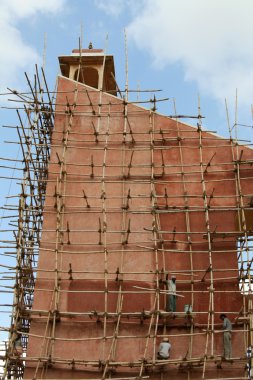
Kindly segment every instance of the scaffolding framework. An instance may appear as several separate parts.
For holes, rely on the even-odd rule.
[[[189,116],[198,123],[195,128],[181,122],[185,115],[178,115],[174,101],[174,114],[167,118],[157,114],[157,103],[168,99],[151,99],[136,102],[128,100],[128,82],[122,99],[110,96],[101,89],[93,89],[78,82],[79,74],[76,82],[61,77],[64,86],[59,83],[56,101],[48,88],[43,70],[41,80],[37,68],[33,85],[27,76],[30,91],[26,93],[9,92],[16,97],[19,125],[17,129],[18,141],[13,142],[21,147],[22,155],[20,176],[16,177],[21,189],[17,197],[19,204],[4,206],[10,213],[14,236],[13,241],[1,241],[10,256],[15,251],[16,265],[8,268],[15,279],[12,318],[6,350],[3,378],[23,379],[25,366],[32,368],[32,379],[46,378],[52,368],[69,370],[86,379],[122,379],[162,378],[167,372],[174,380],[176,372],[188,379],[246,379],[245,364],[251,365],[252,358],[246,355],[247,347],[253,345],[252,333],[253,323],[251,290],[252,262],[252,243],[253,155],[249,147],[242,145],[236,135],[237,119],[232,128],[227,116],[230,139],[219,139],[213,132],[203,130],[200,103],[197,116]],[[216,349],[217,339],[221,341],[223,333],[216,319],[222,313],[228,314],[233,323],[233,337],[243,348],[241,355],[233,356],[233,370]],[[171,313],[166,311],[166,298],[169,292],[164,285],[168,274],[179,277],[177,294],[179,304],[183,305],[183,296],[192,308]],[[70,344],[100,346],[97,358],[59,357],[59,344]],[[159,341],[166,336],[187,344],[183,353],[165,360],[158,360],[156,356]],[[90,300],[96,297],[103,301],[103,310],[86,309],[82,311],[71,301],[71,297],[80,300],[84,296]],[[123,341],[127,346],[128,342],[138,342],[142,354],[134,360],[120,360]],[[71,324],[84,325],[84,330],[95,329],[96,333],[84,336],[68,336],[59,326]],[[230,310],[217,308],[216,300],[233,298],[237,301],[241,297],[243,307]],[[220,213],[235,215],[234,229],[228,230],[222,221],[213,216]],[[149,308],[137,310],[124,304],[135,297],[144,299]],[[218,255],[237,257],[238,265],[229,267],[219,261]],[[49,302],[49,307],[37,309],[33,293]],[[39,355],[29,354],[28,341],[39,342]],[[138,254],[146,264],[141,268],[128,264]],[[207,264],[205,268],[195,262],[200,253]],[[42,326],[43,333],[35,333],[30,324]],[[196,355],[196,340],[201,342],[202,354]],[[180,255],[188,260],[178,265],[174,263]],[[87,288],[87,281],[94,281],[94,287]],[[188,162],[189,150],[195,160]],[[83,287],[75,287],[74,282],[80,281]],[[198,218],[204,221],[198,230]],[[148,110],[139,105],[151,104]],[[53,217],[54,223],[43,223]],[[75,224],[82,217],[84,224]],[[194,307],[201,303],[203,297],[203,307]],[[79,73],[83,64],[80,58]],[[73,265],[79,259],[80,266]]]
[[[3,378],[23,378],[24,365],[19,355],[26,351],[30,324],[29,311],[32,307],[37,265],[37,257],[41,236],[43,220],[43,210],[45,198],[52,129],[54,122],[54,115],[51,97],[48,91],[43,70],[40,78],[38,70],[36,65],[36,73],[33,86],[26,74],[26,77],[30,93],[19,93],[10,89],[10,95],[15,95],[16,101],[22,103],[22,109],[17,109],[19,124],[16,128],[19,140],[17,142],[21,148],[22,160],[14,160],[14,167],[4,165],[3,169],[16,169],[21,174],[19,178],[20,193],[14,196],[9,197],[8,201],[13,198],[18,200],[18,204],[5,205],[4,209],[11,213],[9,226],[13,229],[14,240],[8,242],[4,247],[8,250],[2,254],[12,255],[15,250],[16,264],[13,268],[5,266],[14,281],[14,286],[1,286],[1,288],[13,288],[13,309],[11,317],[11,326],[9,330],[9,337],[6,348],[5,367]],[[47,89],[43,91],[42,82]],[[26,124],[22,121],[26,118]],[[1,243],[6,244],[6,240]]]

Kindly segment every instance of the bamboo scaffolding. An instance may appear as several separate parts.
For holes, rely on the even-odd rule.
[[[41,232],[41,218],[32,215],[26,205],[30,203],[32,208],[34,204],[38,207],[43,208],[44,200],[42,195],[45,188],[42,183],[46,177],[45,170],[49,156],[49,149],[42,146],[38,147],[36,143],[37,139],[43,142],[47,139],[51,137],[51,114],[48,118],[45,114],[42,119],[36,113],[33,119],[32,125],[39,128],[30,129],[28,136],[25,128],[24,128],[20,114],[18,114],[20,124],[23,135],[23,138],[18,130],[24,160],[25,164],[25,168],[18,210],[19,212],[18,231],[15,237],[17,246],[16,259],[17,257],[16,276],[16,281],[14,297],[12,317],[12,326],[20,325],[20,306],[24,307],[29,307],[32,302],[34,279],[33,275],[34,271],[29,269],[33,267],[33,254],[26,255],[26,250],[32,250],[37,241],[39,240],[37,228]],[[24,367],[18,358],[10,360],[10,356],[15,350],[15,333],[11,330],[9,333],[8,345],[6,351],[8,355],[6,359],[3,376],[10,376],[14,374],[15,378],[22,378]],[[30,284],[32,290],[27,290],[23,289],[23,282],[22,273],[28,274],[27,270],[28,268],[30,278],[26,280],[26,284]],[[30,322],[23,316],[21,320],[24,331],[29,328]],[[31,152],[35,149],[38,160],[36,173],[35,169],[35,163],[31,157]],[[31,183],[32,178],[40,184],[40,189],[38,193]],[[22,339],[22,344],[25,348],[27,344],[27,337],[21,333]],[[31,126],[30,109],[24,108]],[[40,83],[37,69],[36,67],[35,86],[36,89],[36,82]],[[32,225],[34,225],[28,236],[24,231]],[[35,103],[38,96],[32,90]],[[24,140],[28,150],[25,152],[23,145]],[[30,185],[29,195],[26,194],[26,188]],[[31,83],[26,75],[28,83],[31,89]],[[24,249],[20,247],[26,242]],[[31,173],[30,169],[35,170]],[[19,96],[15,91],[15,95]],[[34,140],[35,144],[31,143]]]
[[[237,212],[238,220],[240,229],[243,233],[243,238],[239,239],[238,260],[238,264],[240,264],[240,281],[242,281],[241,289],[243,289],[245,281],[245,276],[251,285],[251,266],[249,253],[248,234],[246,223],[244,199],[241,182],[242,178],[240,174],[241,170],[240,164],[241,162],[243,151],[239,152],[239,148],[237,144],[237,114],[238,110],[237,105],[237,92],[236,90],[235,107],[235,117],[234,126],[231,128],[229,120],[228,111],[227,112],[227,120],[229,131],[230,139],[232,135],[232,130],[234,127],[235,134],[235,138],[231,144],[231,149],[232,157],[234,164],[235,172],[235,176],[236,190],[237,200],[239,208]],[[250,334],[245,334],[245,348],[252,344],[253,340],[252,333],[248,333]],[[250,327],[252,327],[252,307],[250,304],[253,301],[249,300],[250,322],[251,320]],[[247,262],[248,265],[246,267],[242,259],[242,252],[246,252]],[[245,293],[244,295],[244,308],[245,306]],[[244,271],[246,271],[246,276],[244,275]],[[253,364],[252,359],[251,360],[251,364]]]
[[[59,369],[61,365],[73,370],[100,372],[100,379],[114,378],[127,380],[144,378],[147,370],[159,373],[162,380],[165,373],[171,370],[170,365],[176,365],[178,370],[185,370],[189,380],[193,378],[195,366],[200,368],[203,379],[207,380],[210,364],[215,369],[223,359],[215,351],[215,337],[223,334],[214,318],[226,312],[235,319],[233,334],[244,334],[246,347],[252,343],[252,303],[246,301],[251,291],[245,288],[252,280],[252,236],[247,226],[245,213],[252,211],[252,193],[244,191],[243,181],[252,179],[252,159],[246,159],[240,146],[237,132],[237,104],[234,127],[229,126],[230,139],[223,139],[216,145],[217,138],[202,129],[202,118],[199,101],[197,116],[178,115],[174,101],[174,115],[168,116],[174,119],[176,128],[158,128],[156,104],[170,99],[129,100],[128,75],[127,49],[125,44],[126,66],[126,83],[120,99],[108,101],[103,88],[81,90],[77,81],[84,74],[80,40],[77,80],[74,91],[58,91],[66,96],[66,104],[62,101],[54,101],[55,92],[49,91],[43,70],[41,81],[37,67],[33,85],[26,74],[30,92],[18,93],[12,89],[7,93],[18,97],[18,141],[8,141],[20,145],[23,159],[0,158],[5,164],[1,165],[2,170],[16,170],[24,175],[0,177],[22,182],[20,194],[8,196],[9,201],[1,209],[8,212],[2,219],[10,219],[10,226],[17,229],[13,238],[0,240],[6,250],[1,256],[16,257],[16,265],[1,265],[0,282],[0,293],[15,292],[13,302],[1,303],[2,312],[12,313],[12,324],[10,328],[2,326],[0,330],[9,333],[6,352],[2,357],[5,362],[4,376],[22,379],[26,363],[34,368],[33,378],[46,378],[52,366]],[[178,285],[186,287],[177,294],[189,296],[193,309],[199,295],[209,296],[208,306],[192,313],[178,312],[173,315],[162,310],[161,301],[169,292],[161,288],[161,281],[168,272],[179,275]],[[56,357],[58,342],[69,344],[73,342],[99,342],[99,360],[83,360]],[[62,310],[62,301],[66,295],[103,296],[102,311],[69,312]],[[158,340],[165,337],[188,340],[185,357],[158,361],[156,355]],[[57,326],[72,322],[88,326],[101,325],[101,332],[96,336],[68,337],[61,333]],[[117,354],[120,342],[135,339],[142,340],[141,358],[131,362],[118,360]],[[211,215],[222,212],[238,215],[239,230],[218,231],[210,223]],[[230,296],[234,294],[243,294],[245,304],[241,310],[216,310],[214,300],[215,295]],[[126,312],[123,304],[129,295],[151,295],[153,304],[149,310]],[[152,263],[152,270],[127,270],[127,254],[145,254]],[[16,356],[15,341],[17,334],[21,337],[25,354],[28,340],[35,338],[40,344],[39,356]],[[61,285],[78,280],[90,280],[92,276],[104,286],[102,290],[68,289]],[[214,254],[237,254],[240,268],[216,268]],[[67,268],[64,261],[72,255],[100,261],[99,269],[81,267],[76,269],[70,259]],[[97,227],[76,228],[69,215],[83,215],[85,219],[91,215],[97,219]],[[48,294],[50,298],[49,310],[32,308],[34,289],[39,294]],[[163,229],[160,219],[165,215],[175,219],[182,215],[185,226],[179,230],[175,228]],[[49,269],[37,268],[38,254],[54,256],[54,265]],[[176,270],[174,263],[168,260],[175,255],[188,254],[184,269]],[[51,215],[55,216],[55,227],[43,228],[43,233],[50,234],[46,240],[41,239],[43,218]],[[221,182],[225,185],[235,183],[235,195],[215,194]],[[204,215],[206,228],[195,232],[192,216],[199,214]],[[204,337],[203,355],[194,357],[194,337]],[[90,162],[73,161],[71,153],[78,150],[90,154]],[[52,126],[55,118],[65,116],[64,132],[55,130],[52,141]],[[72,130],[76,120],[86,116],[92,121],[79,131]],[[182,118],[197,119],[197,127],[188,130],[178,121]],[[231,147],[232,160],[217,159],[219,150]],[[140,216],[150,216],[150,226],[136,227],[135,220]],[[190,150],[199,156],[199,163],[188,164],[185,151]],[[208,261],[207,268],[196,267],[195,258],[202,253]],[[243,355],[232,359],[242,371],[248,359]],[[42,334],[30,333],[31,321],[42,324]],[[126,334],[123,330],[126,326],[142,326],[142,332]],[[55,192],[47,194],[48,205],[44,206],[46,186],[56,182]],[[133,118],[140,121],[143,116],[147,125],[146,131],[139,131]],[[165,162],[172,149],[179,158],[176,164]],[[71,194],[69,184],[83,184],[80,193]],[[218,288],[223,283],[239,283],[236,290]],[[138,196],[133,189],[141,184],[150,189]],[[110,254],[117,254],[118,266],[113,270],[110,263]],[[109,194],[108,187],[116,183],[120,189],[116,195]],[[119,227],[109,227],[110,217],[118,217]],[[122,124],[117,131],[113,130],[114,118],[121,118]],[[69,207],[68,200],[83,200],[83,205]],[[109,307],[111,294],[116,298],[114,311]],[[138,105],[146,103],[150,105],[149,115]],[[51,149],[58,150],[48,169]],[[178,194],[173,193],[172,187],[179,184],[183,190]],[[88,191],[90,182],[99,188],[96,193]],[[144,162],[138,163],[139,152],[149,158]],[[110,162],[110,153],[118,155],[118,162]],[[206,323],[198,324],[194,319],[204,316]],[[201,186],[201,191],[192,193],[192,185]],[[104,75],[106,54],[103,55],[102,84]],[[119,374],[121,370],[132,372],[137,376]],[[159,186],[164,186],[164,193],[156,193]],[[161,163],[156,163],[155,157],[160,153]],[[111,174],[113,169],[119,169],[119,175]],[[76,242],[84,233],[85,241]],[[54,285],[48,288],[44,284],[51,281]],[[42,282],[34,288],[36,278]],[[1,229],[0,234],[13,230]],[[140,286],[133,283],[139,277]],[[145,201],[144,205],[138,204],[139,199]],[[79,94],[85,95],[81,102]],[[23,123],[23,112],[27,119]],[[16,285],[9,285],[13,279]],[[116,206],[110,204],[117,200]],[[225,375],[222,379],[231,379]]]

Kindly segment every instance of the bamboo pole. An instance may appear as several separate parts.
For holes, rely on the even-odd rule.
[[[187,242],[189,246],[189,258],[190,262],[191,280],[191,303],[193,311],[194,309],[194,293],[195,295],[194,286],[194,278],[193,269],[194,271],[193,262],[193,248],[192,244],[193,244],[191,236],[191,229],[189,209],[189,197],[185,181],[185,164],[183,158],[182,135],[181,137],[180,129],[178,123],[178,119],[176,119],[177,133],[178,145],[179,143],[180,164],[183,186],[183,193],[185,209],[185,216],[187,236]],[[192,349],[193,341],[192,334],[189,343],[189,347],[187,351],[191,359],[192,355]],[[174,111],[177,115],[176,104],[175,99],[173,102],[174,106]],[[193,333],[194,329],[192,322],[191,325],[191,334]]]

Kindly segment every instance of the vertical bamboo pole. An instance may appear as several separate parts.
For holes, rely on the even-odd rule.
[[[159,282],[160,278],[159,273],[159,252],[158,250],[159,246],[158,241],[162,240],[160,235],[159,230],[161,230],[159,214],[156,213],[155,210],[157,206],[157,198],[156,191],[154,183],[155,177],[154,167],[155,163],[154,154],[154,149],[155,131],[156,125],[155,121],[156,115],[155,110],[150,109],[149,117],[150,133],[150,148],[151,146],[150,159],[151,168],[150,185],[151,196],[150,198],[151,202],[152,216],[152,232],[154,244],[154,252],[155,276],[154,281],[156,289],[156,296],[155,296],[157,300],[156,305],[156,311],[160,311],[160,303]],[[155,320],[154,328],[153,349],[153,358],[152,356],[153,363],[155,363],[156,357],[157,336],[158,328],[159,317],[157,312]],[[166,329],[166,322],[163,327]],[[162,249],[163,256],[164,258],[164,252]]]
[[[189,256],[191,275],[191,303],[193,311],[194,309],[194,283],[193,268],[194,270],[193,263],[193,253],[191,233],[190,217],[189,208],[189,202],[188,198],[187,187],[185,179],[185,175],[184,160],[183,151],[182,138],[178,122],[178,118],[176,118],[177,134],[177,138],[179,147],[181,172],[183,188],[185,209],[184,213],[185,215],[186,226],[187,240],[189,248]],[[192,356],[193,334],[194,330],[194,326],[191,322],[190,340],[189,345],[189,349],[188,353],[190,357]],[[173,102],[175,115],[177,115],[176,103],[174,98]]]
[[[206,343],[205,349],[203,370],[202,377],[203,379],[205,376],[205,372],[207,357],[209,338],[210,330],[211,328],[211,356],[215,355],[214,354],[214,290],[213,273],[212,250],[212,243],[210,225],[210,221],[208,204],[208,200],[206,191],[205,178],[205,169],[203,165],[203,153],[202,120],[200,104],[200,98],[198,98],[198,125],[197,132],[199,135],[199,146],[200,168],[201,182],[202,184],[203,198],[205,213],[205,218],[207,233],[208,253],[210,273],[209,301],[209,307],[207,328]]]

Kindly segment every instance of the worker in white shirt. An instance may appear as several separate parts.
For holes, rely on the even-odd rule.
[[[170,357],[170,353],[171,345],[168,338],[163,338],[163,341],[160,343],[157,355],[157,359],[160,360],[165,360],[169,358]]]

